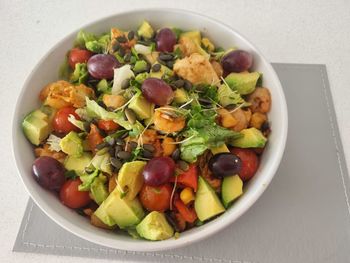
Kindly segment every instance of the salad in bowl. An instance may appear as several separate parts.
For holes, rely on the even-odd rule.
[[[62,203],[88,219],[94,226],[116,232],[125,231],[133,237],[156,241],[179,237],[179,233],[198,227],[226,212],[244,193],[244,186],[255,175],[271,130],[268,117],[272,102],[269,89],[264,86],[262,72],[253,71],[253,55],[237,47],[222,49],[216,41],[203,36],[199,30],[184,31],[179,28],[155,28],[145,20],[137,29],[124,30],[114,27],[104,34],[96,35],[82,30],[78,34],[60,69],[60,79],[45,86],[37,96],[41,103],[40,107],[27,114],[22,123],[24,135],[33,145],[36,158],[32,166],[33,178],[44,188],[55,193]]]

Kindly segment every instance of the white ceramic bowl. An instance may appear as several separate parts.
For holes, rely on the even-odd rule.
[[[282,88],[274,70],[261,53],[248,41],[244,37],[228,26],[220,22],[202,15],[182,10],[168,9],[150,9],[146,10],[138,10],[115,15],[96,21],[82,28],[98,34],[107,31],[112,27],[118,27],[122,29],[135,29],[141,24],[142,20],[148,20],[156,28],[167,26],[173,26],[187,30],[195,29],[210,37],[216,44],[226,48],[236,46],[252,53],[254,57],[254,69],[264,73],[264,86],[268,87],[272,95],[272,108],[269,116],[272,126],[272,132],[257,173],[245,188],[245,193],[234,205],[218,218],[201,226],[182,233],[179,239],[172,239],[159,242],[152,242],[144,240],[136,240],[126,235],[103,230],[93,226],[83,217],[61,204],[58,197],[39,186],[33,178],[31,172],[32,163],[34,159],[33,148],[23,135],[21,127],[21,123],[25,114],[39,106],[38,95],[40,91],[47,83],[57,80],[58,76],[58,69],[62,62],[66,53],[72,46],[78,30],[70,34],[58,43],[40,60],[27,79],[18,98],[13,123],[13,151],[19,173],[23,182],[34,201],[51,219],[70,232],[89,241],[113,248],[126,250],[141,251],[151,251],[162,250],[186,246],[209,236],[223,229],[233,222],[252,206],[265,190],[273,177],[279,165],[284,151],[287,134],[287,110],[286,103]]]

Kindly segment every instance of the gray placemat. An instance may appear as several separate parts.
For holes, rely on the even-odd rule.
[[[185,248],[162,252],[150,253],[128,252],[102,247],[81,239],[67,232],[53,222],[30,200],[14,247],[14,251],[125,260],[133,260],[159,262],[229,262],[241,263],[258,262],[262,263],[301,262],[350,262],[350,228],[349,179],[342,149],[326,72],[325,65],[273,64],[279,76],[286,94],[290,118],[288,140],[283,160],[277,173],[271,184],[263,195],[252,208],[231,226],[206,240]]]

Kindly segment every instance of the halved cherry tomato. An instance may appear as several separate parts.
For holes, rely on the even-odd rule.
[[[181,185],[186,186],[192,188],[196,193],[197,188],[198,178],[198,170],[196,165],[192,164],[190,166],[189,164],[189,169],[183,173],[177,176],[177,183]],[[172,177],[170,181],[173,182],[175,182],[175,177]]]
[[[259,164],[259,160],[255,152],[251,149],[238,148],[234,148],[230,150],[232,151],[231,152],[236,155],[241,159],[242,163],[241,170],[239,173],[240,178],[244,181],[247,181],[252,178],[255,174],[258,168]]]
[[[87,50],[77,48],[73,48],[69,53],[68,58],[68,62],[71,68],[74,69],[75,69],[75,65],[78,63],[86,63],[88,60],[93,54],[93,53]]]
[[[195,222],[197,218],[197,215],[194,209],[194,208],[187,207],[179,198],[175,198],[174,201],[174,205],[185,221],[191,223]]]
[[[165,211],[169,209],[170,205],[170,199],[172,191],[172,188],[170,184],[164,184],[159,186],[155,186],[155,187],[144,184],[141,190],[140,195],[140,200],[143,206],[149,211]]]
[[[103,142],[103,138],[101,134],[100,134],[96,125],[92,124],[90,126],[90,131],[86,138],[88,143],[89,148],[92,152],[96,152],[96,146],[101,143]]]
[[[119,125],[112,120],[99,120],[97,124],[98,124],[98,128],[100,128],[102,130],[110,132],[111,131],[117,130],[119,127]]]
[[[78,178],[74,180],[71,179],[66,181],[63,185],[61,189],[59,194],[61,202],[65,205],[71,208],[79,208],[83,207],[87,205],[91,202],[91,199],[88,191],[80,191],[78,190],[78,186],[82,183],[80,179]]]
[[[73,107],[65,107],[60,109],[56,112],[56,113],[53,119],[53,128],[56,132],[66,134],[70,132],[71,131],[79,131],[80,129],[74,125],[70,122],[69,122],[68,118],[70,114],[74,116],[77,120],[80,120],[80,118],[75,112],[76,109]]]

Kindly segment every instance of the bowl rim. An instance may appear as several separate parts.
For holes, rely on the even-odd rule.
[[[288,125],[288,114],[286,101],[282,86],[276,73],[269,62],[256,46],[246,37],[230,26],[225,23],[214,18],[200,13],[184,9],[174,8],[139,8],[116,13],[106,16],[85,24],[67,34],[47,51],[35,65],[24,82],[16,102],[12,120],[12,153],[15,160],[16,167],[21,180],[30,196],[38,207],[52,220],[69,232],[81,238],[100,245],[122,250],[143,252],[150,251],[159,251],[179,248],[198,241],[205,239],[222,230],[235,221],[251,207],[262,194],[270,183],[276,172],[282,159],[287,139]],[[195,16],[222,27],[229,31],[237,37],[248,43],[265,64],[272,77],[274,83],[277,87],[276,91],[278,95],[282,109],[281,137],[276,141],[278,147],[274,155],[274,159],[266,169],[267,176],[264,177],[264,186],[256,189],[255,193],[247,199],[244,206],[234,214],[229,217],[222,217],[217,219],[203,231],[199,231],[177,240],[167,240],[159,242],[149,242],[137,243],[132,241],[122,241],[117,239],[113,240],[113,245],[105,241],[112,241],[108,238],[99,236],[88,231],[82,229],[59,214],[47,204],[43,202],[40,196],[30,184],[28,177],[22,176],[24,172],[20,169],[19,150],[15,136],[18,130],[19,104],[22,100],[26,89],[32,77],[42,63],[59,46],[79,30],[118,16],[130,14],[135,15],[146,12],[156,12],[158,11]]]

